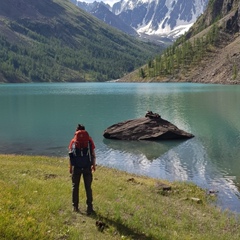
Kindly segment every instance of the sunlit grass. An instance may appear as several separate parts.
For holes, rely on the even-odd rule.
[[[71,180],[68,170],[68,160],[64,158],[36,157],[25,156],[0,155],[0,239],[95,239],[99,240],[104,239],[188,239],[240,239],[239,218],[227,212],[222,212],[209,203],[211,200],[204,190],[199,188],[192,184],[175,182],[171,183],[125,173],[120,171],[99,166],[94,174],[93,188],[95,215],[90,217],[85,214],[85,194],[82,182],[80,190],[81,201],[80,206],[81,214],[73,213],[71,206]],[[162,191],[162,184],[166,184],[171,187],[171,191]],[[96,227],[96,220],[104,224],[103,228]],[[200,202],[190,200],[196,197]]]

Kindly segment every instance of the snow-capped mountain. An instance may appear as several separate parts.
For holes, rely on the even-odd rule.
[[[177,37],[177,36],[182,34],[189,29],[192,25],[203,12],[207,6],[208,0],[122,0],[119,2],[114,4],[112,8],[112,12],[119,16],[122,20],[131,26],[139,33],[143,33],[149,35],[168,35]]]
[[[175,38],[181,35],[189,29],[206,8],[209,0],[123,0],[116,2],[112,7],[101,2],[102,6],[106,6],[96,9],[96,7],[93,14],[92,7],[89,11],[89,4],[85,3],[80,4],[80,2],[77,3],[77,5],[87,11],[96,16],[107,23],[111,25],[110,21],[106,21],[108,15],[107,11],[112,12],[117,17],[116,21],[120,21],[120,20],[130,27],[134,29],[139,35],[144,36],[152,37],[161,36],[161,37],[165,36],[171,38]],[[85,5],[85,8],[84,8],[80,5]],[[94,3],[89,3],[93,6]],[[73,1],[77,0],[70,0]]]

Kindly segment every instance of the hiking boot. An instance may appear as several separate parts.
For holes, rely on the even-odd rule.
[[[80,209],[79,211],[78,207],[73,207],[73,212],[80,213]]]
[[[87,213],[88,217],[90,215],[95,215],[97,213],[91,208],[87,208]]]

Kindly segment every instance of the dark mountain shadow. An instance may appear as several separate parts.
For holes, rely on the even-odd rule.
[[[174,147],[175,147],[187,140],[180,140],[152,141],[129,141],[104,139],[103,142],[106,145],[110,148],[124,152],[126,152],[136,154],[144,154],[148,160],[152,161],[156,159],[160,156],[167,152]]]
[[[9,1],[5,1],[1,2],[0,13],[0,14],[9,18],[16,19],[20,18],[37,19],[40,17],[51,17],[59,16],[65,12],[65,9],[58,4],[50,0],[43,0],[39,1],[31,0],[21,0],[23,1],[15,0],[7,0]]]

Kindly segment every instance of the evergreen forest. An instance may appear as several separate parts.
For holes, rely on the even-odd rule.
[[[173,45],[168,47],[162,54],[157,56],[153,60],[149,60],[147,65],[139,70],[139,75],[142,79],[147,77],[152,78],[158,77],[161,78],[172,76],[171,77],[183,75],[187,75],[190,70],[196,66],[198,66],[201,61],[219,45],[222,34],[220,34],[220,28],[214,23],[207,34],[200,37],[198,36],[188,39],[186,34],[179,38]]]

